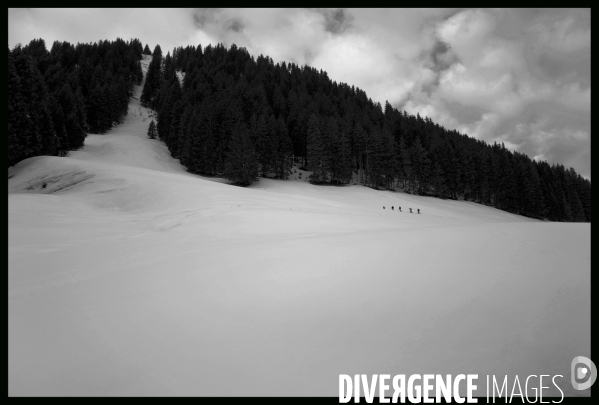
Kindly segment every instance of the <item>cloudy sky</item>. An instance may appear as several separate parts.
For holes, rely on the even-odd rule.
[[[383,103],[387,100],[397,108],[430,117],[441,125],[489,142],[504,142],[507,147],[538,159],[573,167],[586,178],[590,177],[590,9],[281,9],[10,9],[9,14],[9,48],[18,43],[27,44],[32,38],[44,38],[49,49],[53,41],[92,42],[101,39],[138,38],[152,49],[159,43],[164,53],[176,46],[223,43],[228,46],[234,43],[256,56],[262,54],[270,56],[275,62],[284,60],[325,70],[332,79],[362,88],[374,100]]]

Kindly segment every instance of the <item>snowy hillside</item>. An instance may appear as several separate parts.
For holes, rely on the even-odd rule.
[[[230,186],[226,180],[191,175],[172,157],[162,142],[145,137],[152,114],[138,103],[142,87],[138,87],[125,122],[105,135],[88,135],[83,149],[62,157],[30,157],[9,170],[9,395],[297,395],[338,396],[338,374],[478,373],[482,390],[485,375],[563,374],[560,386],[567,395],[579,394],[570,387],[570,362],[574,356],[590,356],[590,224],[547,223],[533,220],[473,203],[441,200],[356,186],[334,187],[312,185],[304,181],[261,179],[249,188]],[[544,395],[561,395],[548,389]],[[423,213],[409,214],[410,207]]]

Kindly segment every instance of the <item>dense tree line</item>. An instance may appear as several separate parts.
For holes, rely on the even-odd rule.
[[[55,41],[49,52],[43,39],[37,39],[24,46],[18,45],[12,50],[8,49],[8,165],[11,166],[26,158],[41,155],[64,155],[70,150],[75,150],[82,147],[87,133],[104,133],[114,125],[122,122],[127,112],[129,98],[132,94],[133,86],[141,83],[142,73],[140,62],[143,48],[138,38],[127,42],[121,39],[111,42],[102,40],[97,43],[71,45],[67,42]]]
[[[347,84],[334,82],[321,70],[284,62],[275,64],[268,56],[253,57],[244,49],[232,45],[229,50],[220,44],[216,46],[177,48],[154,66],[158,79],[154,81],[147,104],[156,110],[158,115],[158,133],[173,155],[192,172],[223,175],[239,184],[248,185],[260,175],[287,179],[294,159],[311,172],[311,182],[343,184],[358,180],[374,188],[392,189],[401,188],[409,193],[453,199],[464,199],[492,206],[513,213],[556,221],[591,221],[591,182],[562,165],[533,160],[524,154],[510,151],[502,144],[491,145],[453,130],[448,130],[426,118],[410,115],[394,108],[387,102],[384,107],[368,98],[365,92]],[[179,83],[176,71],[184,73],[183,84]]]
[[[160,46],[158,44],[151,55],[152,56],[152,60],[149,65],[146,75],[145,81],[140,100],[141,104],[144,106],[152,108],[156,108],[153,102],[156,98],[158,92],[162,84],[163,79],[162,68],[162,54]],[[147,44],[145,48],[149,51]]]
[[[286,179],[295,162],[312,172],[311,182],[342,184],[358,181],[374,188],[392,189],[401,188],[409,193],[455,199],[465,199],[523,215],[557,221],[590,221],[590,181],[562,165],[532,160],[528,156],[507,150],[502,143],[490,145],[434,123],[429,119],[374,102],[361,89],[333,81],[321,70],[284,62],[276,64],[267,56],[252,57],[244,48],[232,47],[218,46],[176,48],[163,57],[159,45],[154,48],[141,99],[142,104],[156,110],[158,117],[155,131],[176,158],[192,172],[223,175],[240,185],[250,185],[259,175]],[[86,132],[102,133],[123,120],[133,87],[142,80],[140,57],[151,52],[137,40],[76,44],[55,42],[49,52],[41,39],[8,51],[9,127],[8,136],[9,166],[27,157],[39,155],[60,155],[82,146]],[[184,80],[180,83],[177,71],[183,72]]]

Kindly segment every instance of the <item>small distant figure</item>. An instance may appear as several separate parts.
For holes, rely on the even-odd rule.
[[[394,210],[394,206],[392,206],[392,210]]]
[[[385,209],[385,206],[383,206],[383,209]]]
[[[411,214],[412,212],[412,208],[409,208],[410,212]]]
[[[417,213],[420,214],[420,209],[419,210],[418,208]]]
[[[398,211],[401,212],[401,208],[402,207],[398,206]]]

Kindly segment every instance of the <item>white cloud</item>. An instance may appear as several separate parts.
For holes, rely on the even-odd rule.
[[[569,53],[584,50],[590,49],[590,35],[591,37],[590,27],[585,24],[580,25],[581,19],[585,22],[590,23],[590,13],[588,22],[586,14],[577,13],[575,14],[569,14],[561,18],[550,17],[542,19],[530,27],[530,33],[536,36],[539,45],[551,48],[557,51]]]

